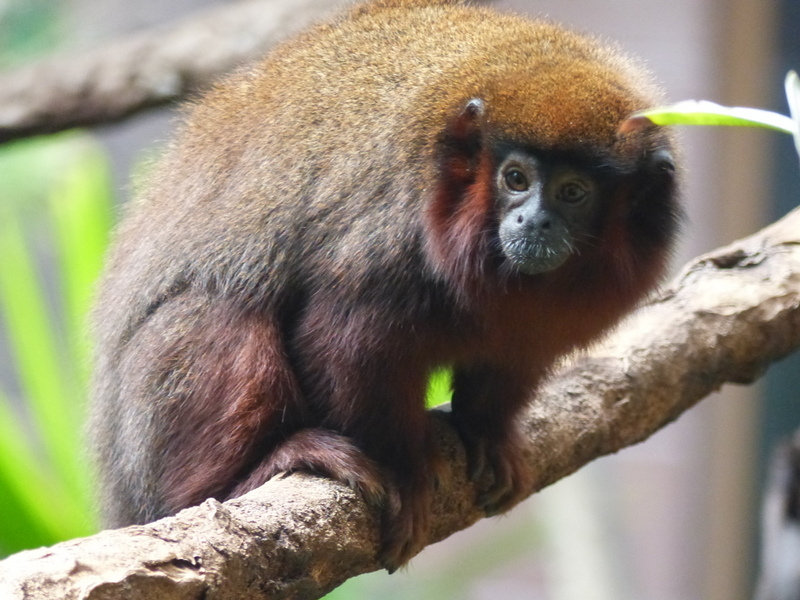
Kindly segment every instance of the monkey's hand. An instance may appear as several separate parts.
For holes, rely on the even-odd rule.
[[[383,541],[380,560],[390,574],[406,563],[428,544],[430,529],[433,492],[444,475],[446,470],[433,433],[430,419],[437,418],[428,413],[424,416],[428,422],[423,439],[417,438],[416,450],[408,449],[397,457],[401,462],[391,464],[392,476],[387,491],[387,504],[384,510]]]
[[[508,370],[494,367],[475,367],[468,369],[459,369],[455,371],[452,407],[452,422],[466,446],[468,463],[468,475],[478,489],[476,503],[490,516],[504,512],[522,500],[530,492],[533,482],[525,463],[522,439],[514,424],[515,417],[528,398],[533,385],[530,379]]]
[[[477,503],[489,517],[507,511],[527,496],[532,485],[532,479],[526,466],[519,435],[513,428],[500,437],[492,437],[463,424],[457,426],[467,450],[469,477],[478,487]]]
[[[405,564],[426,545],[430,528],[432,483],[427,477],[426,480],[416,483],[408,482],[392,484],[388,487],[387,504],[384,512],[383,539],[379,559],[388,572],[392,573]]]

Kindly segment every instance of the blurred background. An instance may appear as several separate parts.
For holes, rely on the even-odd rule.
[[[737,600],[751,597],[758,560],[759,499],[772,446],[800,425],[800,358],[794,356],[773,367],[757,386],[724,388],[646,442],[595,463],[523,503],[508,516],[487,520],[424,551],[403,572],[390,576],[380,572],[356,578],[329,596],[336,599],[383,598],[597,600]],[[93,532],[90,484],[81,445],[87,347],[82,322],[110,223],[131,194],[133,174],[170,134],[176,113],[168,108],[137,116],[121,124],[16,143],[0,148],[0,320],[0,500],[0,554]],[[800,0],[505,0],[497,6],[547,18],[618,41],[625,50],[642,58],[664,86],[670,101],[693,98],[786,111],[782,80],[789,68],[800,69]],[[789,137],[765,130],[685,128],[681,130],[688,219],[675,267],[696,255],[750,233],[797,205],[799,166]],[[44,54],[88,49],[137,30],[168,23],[224,0],[0,0],[0,64],[5,70]],[[53,514],[52,497],[63,499],[60,513]]]

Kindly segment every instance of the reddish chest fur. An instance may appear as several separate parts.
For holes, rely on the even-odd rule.
[[[561,357],[577,349],[584,348],[628,312],[662,274],[665,252],[649,264],[637,264],[625,230],[625,214],[629,191],[621,188],[611,200],[601,235],[604,243],[584,256],[577,254],[556,271],[535,276],[498,273],[491,256],[493,244],[488,235],[497,228],[494,199],[495,164],[486,150],[471,160],[459,155],[448,157],[442,174],[444,178],[428,209],[429,249],[433,264],[451,283],[466,306],[474,329],[458,344],[444,343],[441,362],[457,364],[487,364],[518,373],[535,382]],[[459,137],[468,139],[470,123],[460,124]]]
[[[449,348],[450,353],[455,349],[456,354],[443,362],[496,365],[501,368],[528,374],[537,380],[551,367],[554,361],[568,353],[585,347],[618,321],[634,305],[635,297],[611,297],[598,292],[563,289],[545,283],[538,285],[533,284],[495,295],[487,301],[477,319],[478,325],[463,345]]]

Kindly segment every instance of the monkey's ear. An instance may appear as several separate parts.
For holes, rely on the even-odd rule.
[[[480,148],[482,124],[483,118],[485,114],[485,104],[483,100],[479,98],[471,98],[464,106],[460,112],[450,122],[445,133],[445,141],[456,146],[462,146],[466,145],[472,147],[476,150]]]
[[[437,268],[448,277],[452,285],[466,298],[477,297],[484,283],[484,264],[488,256],[490,221],[493,214],[493,195],[491,191],[491,158],[486,150],[486,103],[479,98],[472,98],[466,102],[447,123],[438,141],[438,180],[434,194],[426,212],[430,234],[427,239],[431,255]]]
[[[618,136],[619,135],[637,134],[654,127],[654,125],[648,118],[641,116],[635,115],[628,118],[621,123],[617,131]]]
[[[445,129],[440,138],[440,162],[441,172],[452,183],[459,182],[462,186],[475,180],[477,167],[483,145],[483,124],[485,112],[485,102],[479,98],[472,98],[463,107],[447,124]]]
[[[466,104],[460,113],[451,124],[451,134],[456,138],[465,141],[470,138],[475,136],[479,136],[482,122],[485,111],[485,104],[483,100],[479,98],[472,98]]]

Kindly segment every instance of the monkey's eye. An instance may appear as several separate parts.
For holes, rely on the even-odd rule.
[[[570,204],[578,204],[584,201],[590,193],[588,187],[581,182],[572,180],[561,185],[557,192],[557,199],[562,202]]]
[[[513,167],[507,170],[504,175],[504,181],[506,185],[510,190],[518,192],[526,191],[530,185],[527,177],[519,168]]]

